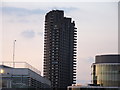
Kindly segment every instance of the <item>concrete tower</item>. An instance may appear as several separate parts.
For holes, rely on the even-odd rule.
[[[72,22],[71,18],[64,17],[64,11],[60,10],[53,10],[49,12],[48,12],[45,17],[45,28],[44,45],[44,77],[48,78],[51,82],[53,88],[66,88],[68,85],[75,84],[76,78],[76,54],[77,32],[76,30],[74,21]]]

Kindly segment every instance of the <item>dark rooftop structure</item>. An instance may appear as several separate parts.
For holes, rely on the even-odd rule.
[[[112,54],[110,55],[97,55],[95,61],[95,63],[120,63],[120,54],[115,55],[117,54]]]

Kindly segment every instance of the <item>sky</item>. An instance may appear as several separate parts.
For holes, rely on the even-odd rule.
[[[12,57],[13,51],[13,41],[16,40],[15,55],[15,61],[27,62],[42,72],[43,70],[44,45],[44,28],[45,14],[50,11],[58,9],[59,10],[64,10],[65,16],[66,17],[71,17],[74,22],[75,20],[75,25],[77,28],[77,83],[83,84],[87,84],[90,83],[91,79],[91,66],[93,62],[94,64],[95,56],[97,55],[110,54],[114,54],[118,53],[118,5],[117,0],[106,0],[106,2],[100,2],[102,1],[97,2],[94,0],[90,1],[86,0],[84,2],[81,0],[80,1],[74,0],[70,0],[70,2],[65,2],[61,0],[61,2],[57,2],[53,1],[54,2],[43,1],[39,2],[36,0],[34,2],[30,0],[32,2],[18,1],[11,0],[9,1],[7,0],[0,2],[0,48],[1,53],[0,60],[3,61],[12,61],[13,55]]]

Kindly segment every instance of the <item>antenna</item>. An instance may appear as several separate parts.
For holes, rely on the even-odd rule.
[[[16,40],[14,40],[13,43],[13,69],[15,66],[15,61],[14,63],[15,55],[15,46]]]

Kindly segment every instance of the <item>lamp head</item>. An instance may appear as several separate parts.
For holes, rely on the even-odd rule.
[[[2,69],[0,69],[0,74],[3,74],[4,72],[4,70]]]

